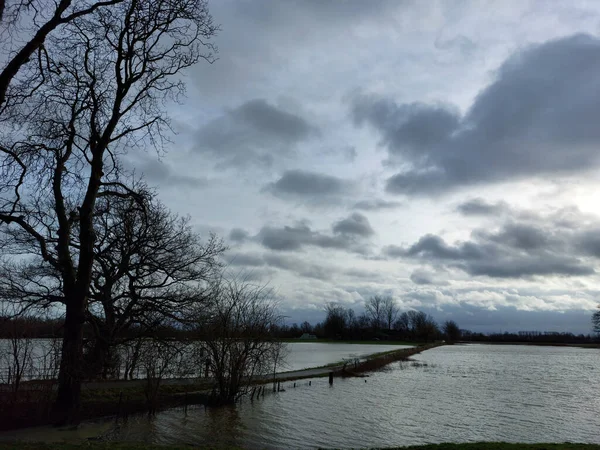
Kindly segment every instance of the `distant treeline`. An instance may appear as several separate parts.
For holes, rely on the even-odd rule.
[[[599,339],[598,336],[589,334],[575,334],[570,332],[528,331],[521,331],[514,333],[505,332],[503,333],[492,333],[488,334],[471,332],[467,330],[461,330],[461,341],[482,342],[501,342],[508,343],[512,342],[527,343],[542,343],[555,344],[559,343],[568,344],[575,344],[598,343]]]
[[[598,336],[590,334],[576,334],[569,332],[527,331],[496,333],[483,333],[460,329],[454,321],[447,321],[440,326],[431,316],[419,311],[398,312],[393,315],[394,319],[388,329],[388,322],[375,320],[366,314],[356,316],[353,310],[334,305],[327,305],[325,320],[314,325],[308,322],[288,324],[273,327],[271,332],[274,337],[283,338],[297,338],[305,334],[312,334],[321,339],[360,340],[385,340],[432,341],[444,339],[452,341],[479,342],[521,343],[576,344],[590,344],[600,342]],[[10,318],[0,316],[0,339],[12,338],[16,335],[26,338],[41,338],[62,337],[62,319],[58,318],[24,317]],[[190,337],[189,333],[176,326],[165,325],[153,330],[153,337],[183,339]],[[134,338],[144,334],[132,327],[122,338]],[[94,336],[90,325],[85,325],[83,334],[90,339]]]
[[[319,338],[346,340],[399,340],[429,342],[444,339],[451,341],[459,341],[461,336],[461,331],[458,325],[453,321],[447,321],[440,325],[436,322],[432,316],[420,311],[411,310],[401,313],[393,297],[374,296],[365,301],[365,309],[363,313],[358,315],[351,309],[336,303],[330,303],[325,306],[326,320],[315,325],[305,322],[300,325],[282,326],[276,332],[279,337],[286,338],[294,338],[305,334],[312,334]]]

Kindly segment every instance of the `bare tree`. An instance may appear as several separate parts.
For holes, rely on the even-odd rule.
[[[600,334],[600,305],[598,305],[598,309],[597,311],[593,313],[592,318],[593,331],[598,334]]]
[[[399,310],[395,300],[390,296],[386,296],[383,300],[383,307],[385,322],[388,330],[391,330],[394,323],[395,322],[399,312]]]
[[[206,242],[191,228],[188,218],[179,217],[171,212],[162,204],[149,196],[143,203],[131,198],[103,200],[103,214],[98,214],[96,222],[95,264],[93,269],[88,319],[95,334],[90,356],[104,377],[115,348],[132,339],[154,335],[157,328],[167,322],[176,323],[184,318],[181,312],[204,300],[209,281],[218,274],[221,265],[218,258],[226,249],[221,240],[212,234]]]
[[[3,318],[2,323],[3,331],[8,334],[8,339],[0,343],[0,366],[5,373],[1,374],[4,382],[10,386],[13,396],[13,401],[16,399],[21,383],[25,377],[32,375],[33,369],[33,343],[30,335],[29,322],[27,317],[19,317],[20,320],[9,320],[20,314],[8,305],[3,305],[3,310],[1,315]]]
[[[0,222],[11,239],[13,254],[36,254],[41,271],[48,267],[60,275],[55,280],[56,296],[44,300],[63,303],[65,311],[64,335],[55,414],[59,422],[77,422],[82,374],[83,334],[94,262],[95,242],[94,218],[100,198],[137,196],[120,178],[119,157],[126,149],[151,145],[161,148],[170,124],[163,111],[163,100],[176,99],[185,88],[177,73],[202,59],[212,61],[214,48],[207,42],[216,32],[205,0],[124,0],[108,7],[95,9],[64,24],[60,36],[48,35],[44,43],[43,60],[40,66],[44,82],[33,88],[26,102],[11,104],[8,124],[0,129]]]
[[[208,363],[210,373],[214,379],[213,400],[219,404],[233,403],[248,391],[250,384],[258,378],[267,375],[282,362],[283,351],[281,342],[272,335],[273,330],[283,319],[277,312],[275,305],[270,298],[270,291],[262,287],[253,285],[245,281],[229,281],[222,279],[213,286],[210,306],[201,309],[196,318],[202,343]]]
[[[365,302],[365,311],[370,320],[372,328],[376,330],[382,327],[385,323],[385,298],[376,294]]]
[[[51,33],[62,31],[62,27],[77,19],[93,13],[100,8],[113,6],[124,0],[87,1],[83,0],[62,0],[54,2],[46,2],[42,0],[0,0],[0,36],[4,37],[5,44],[0,48],[9,56],[0,73],[0,118],[7,99],[13,100],[13,105],[27,96],[44,82],[43,70],[39,69],[44,60],[46,50],[44,45],[47,38]],[[16,78],[18,73],[23,69],[27,72],[21,81]],[[26,35],[26,39],[17,39],[14,35]]]
[[[145,376],[144,393],[146,400],[149,414],[154,415],[158,406],[159,390],[163,379],[167,378],[177,373],[178,363],[184,355],[183,343],[175,341],[165,341],[150,339],[142,343],[140,357],[142,365],[145,371]]]
[[[443,327],[443,331],[446,337],[449,342],[455,342],[460,340],[462,334],[460,329],[456,322],[451,320],[449,320],[444,323]]]
[[[328,302],[325,306],[326,317],[323,326],[324,326],[324,330],[327,336],[333,338],[337,338],[342,337],[349,324],[348,310],[341,305],[335,302]]]

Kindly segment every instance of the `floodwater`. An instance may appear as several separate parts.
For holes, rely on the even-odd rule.
[[[180,408],[160,412],[151,420],[144,415],[136,416],[117,426],[105,423],[98,433],[104,440],[149,442],[147,443],[234,446],[246,448],[306,448],[329,447],[345,448],[395,446],[426,443],[488,441],[529,442],[577,442],[600,443],[600,352],[596,349],[557,347],[474,345],[456,345],[436,348],[414,356],[410,362],[395,363],[367,378],[336,379],[331,388],[326,378],[298,381],[285,383],[285,392],[267,394],[254,403],[247,400],[234,407],[213,409],[201,407],[188,408],[187,414]]]
[[[323,366],[356,358],[362,358],[375,353],[411,347],[403,345],[369,344],[348,344],[308,342],[294,342],[285,345],[284,360],[280,361],[276,369],[279,372],[293,371]],[[24,379],[46,378],[57,375],[59,358],[60,354],[60,341],[54,341],[50,339],[33,339],[28,343],[31,347],[31,362],[24,374]],[[0,383],[6,382],[10,363],[11,342],[6,339],[0,339]],[[201,376],[201,369],[196,371],[186,365],[173,367],[166,377],[186,377]],[[144,377],[144,371],[142,367],[138,367],[135,378]]]
[[[408,348],[412,346],[400,345],[368,344],[348,344],[308,342],[295,342],[287,344],[287,355],[285,363],[281,366],[279,371],[293,371],[322,366],[355,358],[363,358],[371,354],[404,348]]]

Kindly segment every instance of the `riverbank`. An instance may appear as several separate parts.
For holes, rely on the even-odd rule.
[[[204,446],[200,447],[184,445],[168,446],[151,445],[139,443],[90,442],[82,444],[17,443],[0,443],[0,450],[78,450],[82,449],[95,450],[211,450],[237,450],[241,447],[216,447]],[[403,447],[384,448],[380,450],[600,450],[600,445],[594,444],[572,443],[533,443],[477,442],[479,443],[451,443],[433,444]]]

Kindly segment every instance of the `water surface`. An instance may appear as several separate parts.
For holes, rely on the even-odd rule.
[[[258,401],[245,401],[235,407],[215,409],[201,407],[189,408],[186,416],[182,408],[163,411],[151,420],[141,414],[117,426],[104,424],[103,438],[109,440],[172,444],[239,446],[245,448],[348,448],[398,446],[424,443],[490,441],[527,442],[575,442],[600,443],[600,352],[596,349],[556,347],[473,345],[456,345],[436,348],[415,356],[411,362],[393,363],[387,370],[373,374],[368,378],[336,379],[332,388],[324,378],[311,379],[285,383],[286,392],[268,393]]]
[[[286,344],[288,351],[286,361],[278,371],[288,371],[305,369],[313,367],[318,367],[355,358],[362,358],[375,353],[384,352],[392,350],[412,347],[405,345],[364,344],[320,343],[316,342],[296,342]]]
[[[140,441],[161,443],[238,445],[247,448],[288,448],[401,446],[420,443],[488,441],[531,442],[579,442],[600,443],[600,353],[594,349],[553,347],[473,345],[456,345],[433,349],[416,356],[413,363],[395,363],[387,371],[375,373],[367,379],[336,379],[332,388],[325,379],[301,380],[294,389],[291,383],[286,383],[286,392],[268,395],[259,401],[245,402],[233,408],[217,409],[189,409],[186,417],[181,409],[165,411],[152,420],[140,416],[106,435],[107,439]]]

